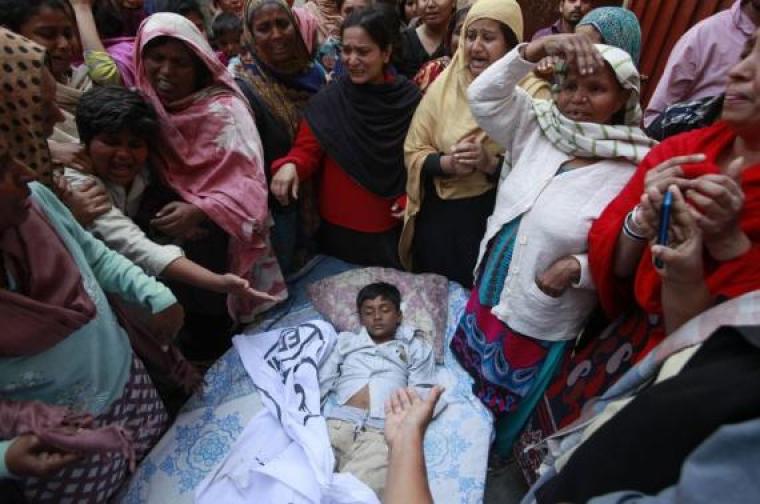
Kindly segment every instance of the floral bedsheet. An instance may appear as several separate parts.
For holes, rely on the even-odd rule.
[[[233,347],[206,374],[206,385],[202,394],[193,396],[184,407],[174,424],[140,465],[118,500],[125,504],[165,503],[180,504],[193,502],[195,488],[222,459],[247,423],[262,407],[259,396]],[[489,447],[492,436],[492,417],[471,392],[471,379],[452,356],[447,344],[444,364],[437,367],[439,382],[446,387],[445,396],[449,404],[429,428],[425,440],[425,453],[429,479],[435,502],[456,504],[479,503],[483,501]],[[333,258],[321,258],[310,271],[291,281],[290,289],[292,296],[289,303],[245,332],[249,334],[292,325],[320,317],[303,295],[306,284],[352,267]],[[452,282],[449,287],[449,307],[446,340],[450,340],[467,300],[467,292]]]

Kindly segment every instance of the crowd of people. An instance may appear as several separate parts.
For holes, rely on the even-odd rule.
[[[692,27],[675,46],[646,110],[642,103],[642,32],[635,14],[623,7],[597,7],[592,0],[558,0],[559,21],[527,38],[525,5],[513,0],[311,0],[295,6],[290,0],[0,0],[0,323],[0,480],[0,492],[21,502],[108,502],[159,439],[186,398],[202,386],[203,371],[229,348],[233,334],[288,298],[286,279],[320,253],[354,264],[442,275],[469,290],[469,300],[450,343],[452,355],[473,379],[473,393],[494,416],[494,453],[508,455],[545,394],[568,397],[575,407],[566,424],[665,339],[702,313],[760,288],[760,0],[743,0]],[[555,477],[530,494],[539,502],[628,502],[634,492],[672,500],[705,484],[698,475],[679,471],[706,442],[725,458],[719,427],[753,421],[760,413],[758,399],[742,395],[744,406],[718,408],[678,442],[677,456],[658,462],[662,477],[640,477],[643,461],[658,456],[655,441],[631,448],[625,436],[649,436],[637,423],[676,414],[688,431],[690,407],[715,400],[746,373],[750,385],[757,362],[757,328],[743,328],[743,337],[719,332],[702,346],[676,378],[654,385],[584,442]],[[432,502],[425,474],[422,439],[442,389],[421,400],[414,389],[385,390],[379,398],[367,396],[345,406],[378,412],[385,424],[370,442],[382,445],[380,463],[367,466],[356,453],[339,470],[359,469],[386,503]],[[399,291],[385,284],[356,302],[366,331],[344,345],[346,356],[392,342],[426,365],[424,380],[405,371],[391,381],[432,381],[432,351],[402,337]],[[723,370],[714,395],[677,393]],[[629,450],[637,455],[596,477],[593,469]],[[375,328],[364,301],[388,305]],[[681,405],[672,412],[656,402],[670,400]]]

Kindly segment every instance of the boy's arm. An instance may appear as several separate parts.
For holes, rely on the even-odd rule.
[[[415,335],[409,346],[409,386],[427,388],[431,387],[435,382],[435,361],[432,346],[425,341],[421,336]]]
[[[435,358],[433,348],[421,335],[416,335],[413,339],[409,346],[409,374],[408,385],[414,388],[423,398],[427,398],[430,391],[436,383],[436,371]],[[433,416],[436,417],[446,407],[447,403],[445,399],[441,399],[436,404]]]

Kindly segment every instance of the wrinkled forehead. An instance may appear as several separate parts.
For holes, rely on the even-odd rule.
[[[606,62],[601,68],[597,67],[594,73],[584,75],[579,72],[577,64],[574,62],[566,66],[564,74],[566,79],[569,79],[579,83],[592,82],[597,82],[601,81],[609,83],[616,83],[622,86],[618,79],[609,62]]]

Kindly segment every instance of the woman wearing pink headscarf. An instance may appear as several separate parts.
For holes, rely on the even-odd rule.
[[[158,211],[150,215],[149,225],[152,230],[182,243],[188,257],[212,270],[231,271],[249,280],[253,288],[268,295],[255,302],[245,302],[236,298],[227,299],[229,313],[235,322],[248,322],[257,314],[287,297],[286,286],[270,245],[269,232],[271,221],[267,205],[267,190],[260,137],[245,99],[231,76],[217,58],[205,38],[191,22],[179,15],[160,12],[150,17],[142,24],[136,40],[136,70],[137,86],[156,109],[162,126],[153,164],[164,185],[175,194],[169,203],[165,198]],[[209,339],[223,330],[218,324],[224,317],[224,305],[217,296],[177,286],[174,290],[188,313],[186,328],[197,332],[182,342],[192,356],[194,347],[201,353],[208,353],[209,344],[215,347],[211,353],[219,353],[229,341],[224,337],[215,344]]]

